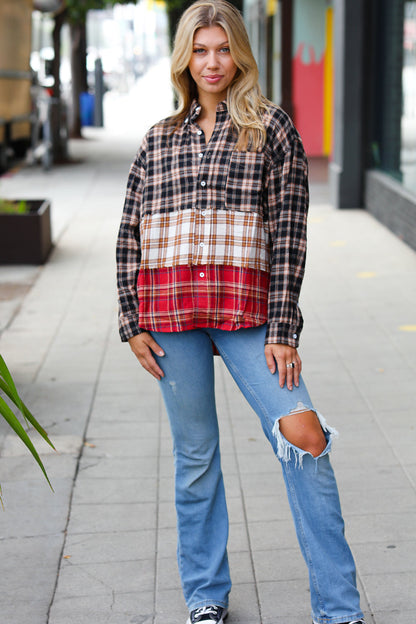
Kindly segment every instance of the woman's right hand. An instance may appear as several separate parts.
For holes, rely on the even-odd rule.
[[[158,380],[160,380],[164,375],[162,370],[158,365],[152,353],[154,353],[161,357],[165,355],[165,353],[148,332],[143,332],[129,339],[129,343],[130,347],[142,366]]]

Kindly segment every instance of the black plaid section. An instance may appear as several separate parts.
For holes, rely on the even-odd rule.
[[[302,316],[298,304],[299,295],[304,274],[306,255],[306,229],[308,205],[308,192],[307,163],[302,144],[294,128],[291,133],[293,138],[290,147],[282,158],[279,153],[270,170],[267,186],[267,202],[272,248],[272,260],[270,269],[271,283],[269,294],[269,326],[266,338],[268,342],[280,342],[297,347],[299,343],[299,336],[303,326]]]
[[[144,141],[141,149],[138,153],[129,173],[123,213],[118,235],[116,254],[117,266],[117,281],[119,308],[119,327],[121,339],[125,341],[141,332],[138,326],[138,306],[136,286],[141,257],[141,252],[139,230],[140,225],[139,210],[146,174],[146,141]]]

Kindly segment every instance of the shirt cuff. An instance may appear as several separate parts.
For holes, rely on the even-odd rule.
[[[273,321],[268,323],[265,340],[265,344],[284,344],[298,349],[301,329],[289,324]]]
[[[119,329],[120,337],[122,342],[127,342],[131,338],[145,331],[138,326],[138,321],[136,316],[132,317],[126,317],[120,318],[119,325]]]

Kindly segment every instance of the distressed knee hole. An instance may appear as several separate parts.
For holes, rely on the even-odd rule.
[[[303,404],[302,402],[298,402],[296,407],[291,410],[290,411],[288,415],[297,414],[302,413],[308,411],[315,411],[313,410],[312,410]]]
[[[293,458],[297,466],[302,467],[303,458],[306,454],[310,455],[316,459],[330,451],[333,437],[338,435],[337,431],[333,428],[328,426],[323,416],[315,410],[299,402],[287,415],[277,419],[273,428],[273,433],[277,442],[277,454],[278,458],[286,462]],[[303,423],[301,419],[297,422],[293,420],[294,416],[303,414],[308,412],[314,413],[309,424],[307,420]],[[313,422],[316,416],[316,424]]]
[[[280,424],[282,432],[285,438],[295,446],[309,453],[315,458],[322,454],[327,445],[326,437],[315,411],[306,407],[303,403],[299,402],[296,407],[289,412],[289,418],[284,417]]]

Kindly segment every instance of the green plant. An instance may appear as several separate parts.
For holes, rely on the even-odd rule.
[[[27,213],[28,209],[27,202],[24,200],[17,201],[2,199],[0,199],[0,213],[13,214],[22,214]]]
[[[30,423],[48,444],[55,450],[56,450],[45,431],[35,418],[21,399],[17,391],[15,384],[8,368],[2,356],[0,354],[0,389],[14,404],[23,416],[27,425]],[[40,467],[51,489],[53,489],[43,464],[38,454],[25,429],[4,398],[0,395],[0,414],[20,438],[27,447]],[[0,485],[0,502],[2,505],[2,500],[1,495],[2,493]]]

